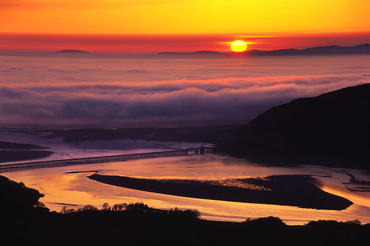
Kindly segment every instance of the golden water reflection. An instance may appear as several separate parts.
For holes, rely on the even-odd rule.
[[[370,178],[360,171],[344,169],[331,169],[313,166],[306,166],[298,168],[289,168],[260,166],[243,160],[225,156],[207,155],[204,156],[195,156],[151,159],[122,162],[39,169],[11,172],[2,174],[15,181],[25,183],[27,187],[35,188],[46,196],[39,200],[52,210],[60,211],[64,205],[70,208],[75,208],[90,204],[98,207],[107,202],[111,205],[118,203],[143,202],[152,207],[166,209],[177,207],[181,209],[196,209],[200,211],[203,218],[212,220],[235,221],[242,221],[248,218],[254,218],[270,216],[278,216],[288,224],[303,224],[309,221],[322,219],[344,221],[357,219],[364,223],[370,223],[370,199],[369,192],[351,192],[345,187],[350,178],[346,173],[350,172],[357,177]],[[224,179],[239,178],[263,177],[271,175],[292,174],[304,174],[315,175],[323,184],[322,188],[326,191],[346,198],[355,203],[345,210],[337,211],[309,209],[287,206],[232,202],[190,198],[153,193],[112,186],[85,178],[96,171],[102,174],[118,175],[145,178],[160,178],[218,180],[222,183]]]

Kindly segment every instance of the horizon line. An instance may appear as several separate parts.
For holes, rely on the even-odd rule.
[[[77,56],[100,55],[111,55],[115,54],[120,55],[156,55],[164,53],[172,54],[187,55],[187,54],[192,55],[195,53],[204,52],[216,53],[221,54],[235,54],[235,55],[248,53],[248,51],[280,51],[292,49],[294,50],[301,51],[308,49],[316,48],[331,47],[333,46],[341,48],[346,48],[359,46],[366,45],[370,45],[370,41],[369,43],[362,43],[354,45],[334,45],[336,44],[329,45],[317,46],[313,46],[302,48],[293,48],[275,49],[267,50],[253,49],[249,49],[244,52],[237,53],[230,51],[224,52],[213,50],[196,50],[185,52],[173,52],[169,51],[147,52],[134,51],[130,52],[124,51],[92,51],[80,49],[68,49],[46,50],[4,50],[0,49],[0,56],[5,54],[1,54],[2,52],[17,53],[42,54],[49,55],[53,54],[62,56],[64,55],[68,56],[73,56],[73,55]]]

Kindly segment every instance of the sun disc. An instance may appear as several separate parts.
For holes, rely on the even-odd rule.
[[[247,50],[247,43],[241,40],[237,40],[233,42],[232,42],[231,46],[231,50],[234,52],[243,52]]]

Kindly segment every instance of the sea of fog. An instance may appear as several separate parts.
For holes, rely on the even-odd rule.
[[[273,57],[234,57],[168,56],[139,56],[121,57],[95,56],[91,54],[83,56],[0,56],[0,124],[4,126],[102,127],[151,126],[179,126],[217,124],[244,124],[272,106],[287,102],[298,97],[309,97],[344,87],[370,82],[370,56],[337,56]]]

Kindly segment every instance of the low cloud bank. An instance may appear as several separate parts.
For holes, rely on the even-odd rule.
[[[158,122],[167,125],[234,124],[244,124],[272,106],[288,102],[297,97],[315,96],[322,93],[348,86],[370,82],[370,74],[362,67],[354,64],[350,67],[341,65],[341,73],[333,73],[332,69],[328,69],[323,72],[308,74],[295,74],[293,68],[288,75],[275,71],[276,65],[264,65],[265,74],[260,74],[258,66],[246,68],[239,66],[221,69],[223,63],[218,62],[216,68],[212,62],[203,64],[203,71],[199,71],[199,66],[192,65],[190,60],[173,66],[173,71],[169,72],[169,68],[158,70],[158,64],[142,68],[143,63],[138,62],[135,67],[131,62],[129,68],[120,69],[110,67],[103,61],[94,62],[81,61],[75,66],[64,65],[57,69],[55,64],[47,67],[47,60],[31,66],[25,61],[18,61],[13,64],[0,63],[0,73],[4,76],[0,84],[0,125],[33,126],[91,127],[155,126]],[[312,64],[301,67],[313,71]],[[216,70],[207,78],[210,68]],[[194,71],[189,77],[188,70]],[[221,67],[217,73],[217,67]]]

